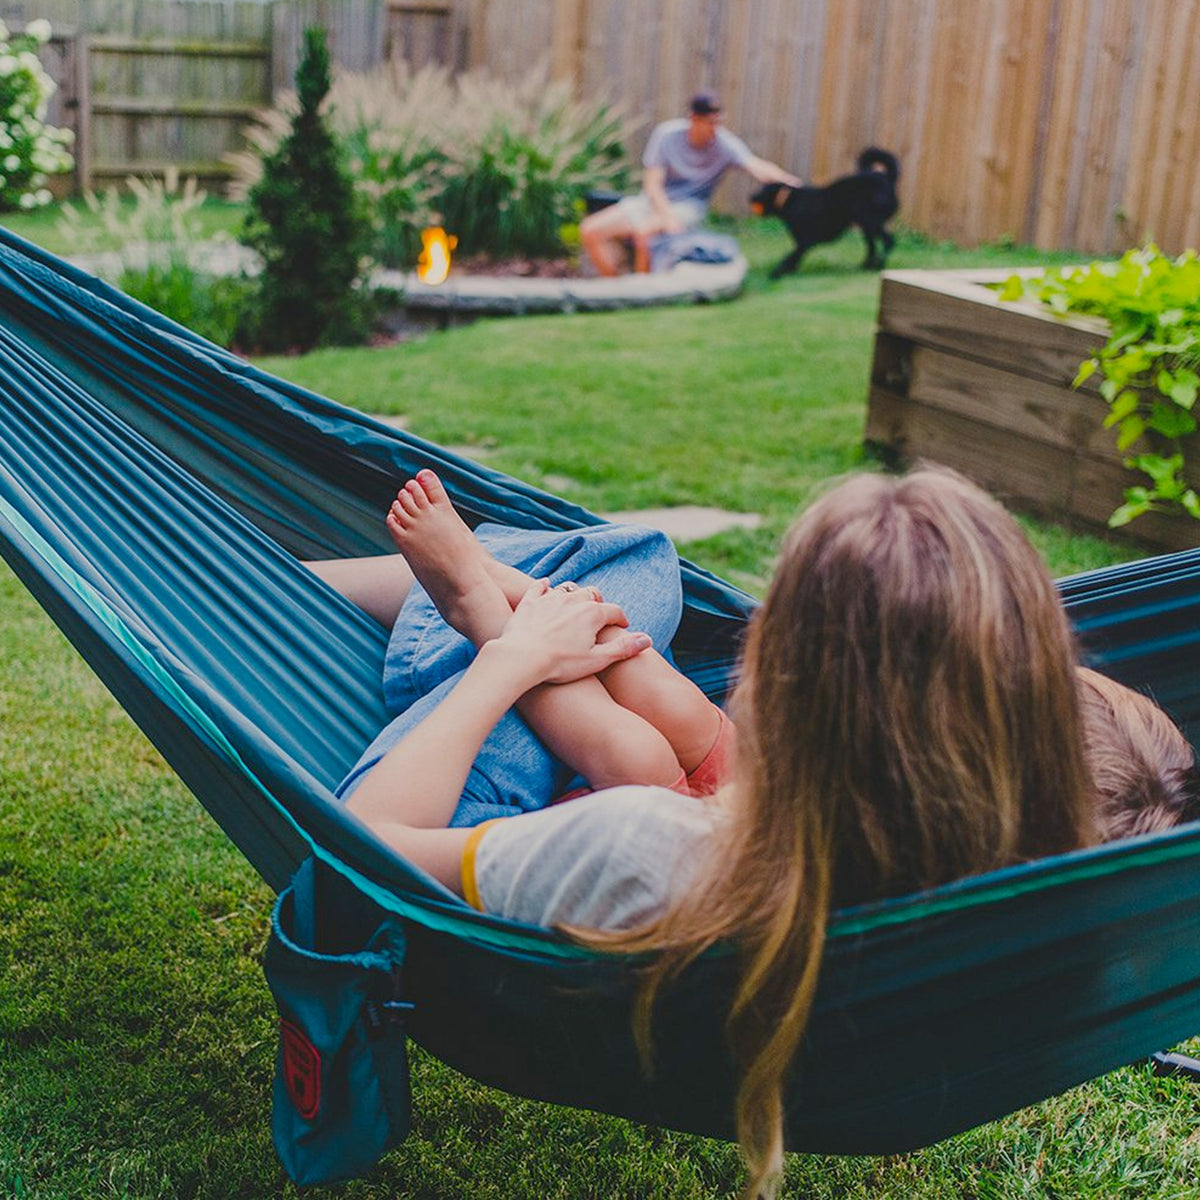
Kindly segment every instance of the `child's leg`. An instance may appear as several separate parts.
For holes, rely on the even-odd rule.
[[[401,554],[368,557],[310,561],[303,564],[382,625],[390,629],[394,623],[414,581],[414,574]]]
[[[690,679],[652,648],[632,659],[616,664],[600,674],[599,679],[616,703],[641,717],[661,732],[671,746],[683,769],[689,774],[705,759],[715,742],[721,727],[721,712]],[[605,630],[598,636],[601,641],[616,635],[616,630]]]
[[[424,473],[401,489],[386,520],[393,539],[447,622],[477,646],[498,635],[511,615],[512,605],[491,571],[494,562],[455,511],[432,473]],[[517,705],[519,712],[555,755],[585,777],[594,789],[628,783],[672,785],[678,782],[683,771],[667,740],[653,726],[616,703],[596,678],[563,685],[546,685],[533,689]]]
[[[701,691],[657,652],[650,649],[603,672],[598,678],[618,705],[639,716],[665,736],[682,768],[689,773],[703,760],[714,744],[720,725],[720,713]],[[510,606],[514,606],[534,582],[526,573],[498,561],[484,549],[455,511],[435,473],[423,470],[405,490],[411,497],[423,493],[433,506],[448,517],[441,534],[445,559],[462,561],[481,551],[485,571],[503,592]],[[478,641],[455,622],[452,599],[448,597],[446,607],[437,596],[438,609],[450,624],[478,645]],[[443,575],[450,573],[449,565],[440,568]],[[402,541],[396,543],[404,554]],[[615,629],[606,636],[617,636]]]

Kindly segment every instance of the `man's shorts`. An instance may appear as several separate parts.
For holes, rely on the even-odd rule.
[[[618,212],[635,228],[650,224],[657,216],[646,194],[642,192],[632,196],[625,197],[612,207],[611,211]],[[684,229],[689,229],[701,223],[707,212],[707,205],[699,199],[690,198],[673,201],[669,204],[671,213]]]

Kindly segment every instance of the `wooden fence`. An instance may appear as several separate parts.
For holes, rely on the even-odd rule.
[[[1200,243],[1200,120],[1200,73],[1191,63],[1200,40],[1200,0],[274,0],[0,0],[0,16],[12,23],[44,15],[68,38],[47,50],[64,92],[59,110],[83,137],[85,178],[168,161],[211,164],[233,142],[243,109],[262,103],[292,78],[303,26],[316,22],[328,27],[335,58],[348,69],[363,69],[387,57],[488,69],[515,80],[544,60],[581,95],[615,98],[640,121],[643,138],[655,121],[681,112],[691,91],[714,86],[724,97],[727,121],[758,152],[820,182],[847,171],[863,145],[883,144],[901,157],[903,219],[916,230],[966,243],[1003,238],[1086,252],[1117,250],[1151,235],[1170,252]],[[718,196],[721,206],[743,212],[747,184],[733,179]],[[72,40],[93,34],[86,49]]]
[[[271,6],[246,0],[205,0],[195,3],[165,3],[153,0],[0,0],[0,17],[17,29],[34,16],[49,18],[55,35],[42,57],[58,87],[46,119],[75,131],[76,184],[81,187],[111,186],[131,174],[161,174],[168,165],[210,183],[228,174],[220,156],[241,144],[241,130],[254,113],[271,99]]]
[[[387,58],[403,59],[415,68],[435,61],[459,70],[465,67],[467,33],[462,14],[449,0],[87,0],[0,0],[0,18],[18,30],[35,17],[49,18],[55,34],[41,56],[58,89],[46,114],[49,123],[70,128],[76,136],[74,185],[84,188],[112,185],[129,175],[160,174],[169,164],[210,184],[224,179],[230,171],[221,156],[242,146],[242,129],[254,113],[291,85],[300,55],[304,28],[315,23],[326,28],[335,60],[344,70],[364,70]]]
[[[697,86],[716,86],[725,99],[727,123],[761,153],[818,182],[848,171],[859,150],[872,142],[893,150],[901,157],[903,220],[931,236],[972,243],[1007,237],[1045,247],[1100,252],[1121,249],[1150,235],[1171,252],[1200,244],[1200,121],[1200,72],[1194,63],[1200,42],[1200,0],[460,0],[468,15],[470,62],[517,77],[548,52],[556,73],[573,79],[580,92],[618,96],[648,123],[678,113]],[[725,203],[739,208],[747,190],[744,185],[724,189]]]

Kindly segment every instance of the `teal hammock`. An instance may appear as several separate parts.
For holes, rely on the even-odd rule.
[[[634,977],[627,962],[594,956],[552,932],[478,914],[379,843],[334,802],[330,792],[386,719],[378,689],[386,632],[304,569],[297,559],[391,552],[380,517],[401,481],[423,466],[435,467],[468,520],[561,530],[599,522],[597,516],[263,373],[3,230],[0,237],[0,553],[266,881],[280,890],[307,859],[394,922],[408,942],[403,983],[409,1036],[472,1077],[524,1096],[591,1108],[704,1135],[731,1137],[733,1080],[721,1030],[732,982],[728,955],[704,957],[662,1001],[654,1075],[641,1071],[628,1026]],[[853,1154],[895,1153],[928,1144],[1143,1057],[1200,1031],[1200,826],[1049,859],[835,915],[814,1018],[791,1078],[786,1119],[790,1149]],[[1152,691],[1193,736],[1200,730],[1200,552],[1188,552],[1076,576],[1060,589],[1091,660],[1126,684]],[[718,699],[729,684],[739,633],[754,602],[729,584],[684,564],[685,616],[674,648],[684,668]]]

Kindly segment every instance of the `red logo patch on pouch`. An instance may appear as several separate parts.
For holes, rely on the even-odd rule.
[[[296,1026],[281,1018],[279,1023],[281,1036],[283,1077],[288,1095],[293,1105],[303,1119],[312,1120],[316,1116],[320,1102],[320,1055],[309,1039]]]

